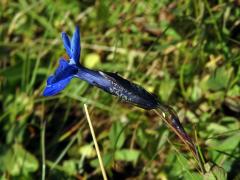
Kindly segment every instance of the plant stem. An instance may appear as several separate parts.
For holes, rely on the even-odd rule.
[[[199,155],[199,154],[195,145],[190,138],[189,136],[189,139],[186,139],[177,128],[173,126],[170,119],[167,119],[170,117],[164,116],[161,114],[166,112],[162,112],[162,110],[160,109],[154,109],[153,111],[165,122],[180,139],[187,147],[193,155],[193,156],[196,160],[197,161],[202,173],[204,174],[205,173],[205,169],[204,168],[203,163],[200,158]],[[187,133],[186,135],[188,136]]]

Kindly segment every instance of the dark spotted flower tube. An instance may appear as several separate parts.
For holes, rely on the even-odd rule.
[[[59,66],[56,70],[54,74],[49,77],[47,81],[47,85],[43,93],[44,96],[51,96],[56,94],[63,90],[69,83],[73,77],[78,78],[87,82],[92,85],[97,87],[109,93],[118,97],[123,100],[145,109],[155,109],[159,105],[158,101],[155,96],[148,92],[140,86],[133,83],[123,78],[116,73],[106,72],[94,70],[89,69],[81,65],[79,60],[81,51],[80,42],[79,28],[77,27],[70,42],[68,35],[63,31],[62,36],[63,43],[70,60],[68,61],[62,58],[61,58],[59,62]]]

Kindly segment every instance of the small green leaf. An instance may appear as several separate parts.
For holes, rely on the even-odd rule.
[[[143,132],[143,130],[141,127],[137,129],[137,135],[136,133],[137,137],[136,135],[137,139],[136,140],[139,146],[141,146],[142,150],[143,149],[146,147],[148,140],[147,134],[146,134],[144,130]]]
[[[212,165],[212,163],[206,163],[205,166],[206,171],[207,169],[207,173],[203,175],[204,180],[225,180],[227,179],[227,175],[226,171],[222,168],[216,165]]]
[[[113,123],[111,128],[110,131],[109,136],[111,147],[115,149],[116,148],[120,149],[123,145],[125,141],[126,137],[125,138],[125,133],[123,124],[120,122],[118,121]]]
[[[115,153],[111,152],[102,156],[103,163],[105,168],[108,167],[110,167],[111,163],[113,159],[113,154]],[[96,158],[90,162],[91,166],[97,168],[95,167],[99,167],[99,160],[100,159]]]
[[[210,132],[218,134],[222,133],[227,132],[228,128],[225,126],[221,125],[217,123],[211,123],[207,126],[207,130]]]
[[[166,102],[170,97],[174,89],[176,82],[176,81],[170,78],[168,74],[167,74],[165,79],[160,82],[160,89],[159,93],[161,97],[162,100]]]
[[[117,150],[114,155],[115,160],[127,161],[132,162],[133,162],[135,165],[139,157],[140,153],[139,151],[135,150],[125,149],[121,149],[123,150]]]
[[[14,153],[16,157],[15,162],[15,167],[18,166],[19,170],[22,170],[24,174],[28,174],[29,172],[33,172],[37,171],[37,170],[39,166],[38,162],[35,156],[34,156],[24,149],[21,145],[17,144],[15,144],[13,148],[14,148]]]
[[[4,152],[1,152],[2,156],[0,156],[0,160],[1,168],[0,168],[2,171],[6,171],[10,174],[14,176],[21,175],[26,175],[32,172],[36,172],[38,169],[39,165],[37,160],[34,156],[24,149],[21,145],[17,144],[14,145],[9,149],[4,149],[4,151],[2,150],[0,150]]]
[[[63,162],[63,166],[64,170],[65,171],[70,175],[78,174],[77,173],[76,164],[77,163],[72,160],[66,160]]]
[[[96,65],[100,63],[100,58],[99,54],[95,53],[90,53],[92,54],[87,54],[83,62],[84,66],[88,68],[92,68],[96,66]]]
[[[240,142],[240,134],[239,132],[234,135],[229,137],[220,143],[215,146],[215,149],[227,152],[230,151],[231,151],[237,147],[238,147],[238,146]]]
[[[85,145],[80,147],[79,149],[79,153],[82,155],[87,157],[88,158],[92,158],[96,156],[96,154],[95,150],[92,145],[88,144]]]
[[[220,67],[222,68],[218,68],[215,73],[212,74],[208,80],[208,88],[211,90],[215,91],[222,90],[226,88],[227,88],[227,87],[229,80],[231,71],[226,70],[226,68],[224,67]]]

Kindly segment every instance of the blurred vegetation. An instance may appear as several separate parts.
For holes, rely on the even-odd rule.
[[[41,134],[45,137],[46,179],[101,179],[101,173],[92,139],[83,110],[83,104],[87,102],[109,179],[226,179],[240,179],[240,122],[240,47],[240,1],[217,1],[198,0],[177,1],[163,0],[140,1],[134,0],[72,1],[0,0],[0,144],[0,171],[1,179],[40,179],[42,175],[43,156],[41,146]],[[42,93],[47,78],[56,68],[60,57],[67,57],[61,41],[61,32],[65,31],[71,35],[76,25],[80,26],[82,47],[81,61],[85,66],[111,72],[117,72],[124,77],[141,85],[158,96],[162,102],[172,105],[177,111],[185,128],[201,148],[206,160],[208,173],[203,177],[196,169],[197,165],[191,155],[172,132],[168,130],[155,114],[119,101],[114,97],[75,78],[62,93],[53,97],[43,97]]]

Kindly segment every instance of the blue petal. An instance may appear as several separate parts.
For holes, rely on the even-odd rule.
[[[70,41],[68,36],[64,31],[62,34],[62,38],[64,46],[69,57],[72,58],[71,47]]]
[[[69,66],[69,64],[65,59],[61,58],[60,57],[59,64],[59,65],[57,69],[56,70],[55,74],[58,74],[62,71]]]
[[[58,68],[57,69],[54,74],[54,75],[49,76],[48,80],[47,81],[47,85],[43,93],[44,96],[49,96],[54,95],[63,90],[70,81],[77,73],[79,68],[75,65],[73,65],[69,64],[66,60],[62,59],[60,59]]]
[[[58,68],[57,69],[54,74],[55,75],[50,76],[47,81],[47,84],[52,84],[57,82],[74,75],[78,72],[78,67],[76,65],[72,65],[67,62],[66,60],[62,59],[60,59]]]
[[[62,80],[57,82],[57,83],[47,85],[45,89],[44,90],[43,95],[46,96],[52,96],[58,93],[64,89],[69,83],[70,81],[73,77],[74,76],[70,76],[67,78]]]
[[[79,61],[80,55],[80,50],[81,52],[80,45],[80,36],[79,29],[77,26],[76,28],[71,41],[71,46],[72,58],[74,61],[76,65],[80,65]]]
[[[52,82],[54,79],[54,75],[52,75],[48,77],[47,81],[47,85],[52,84]]]

